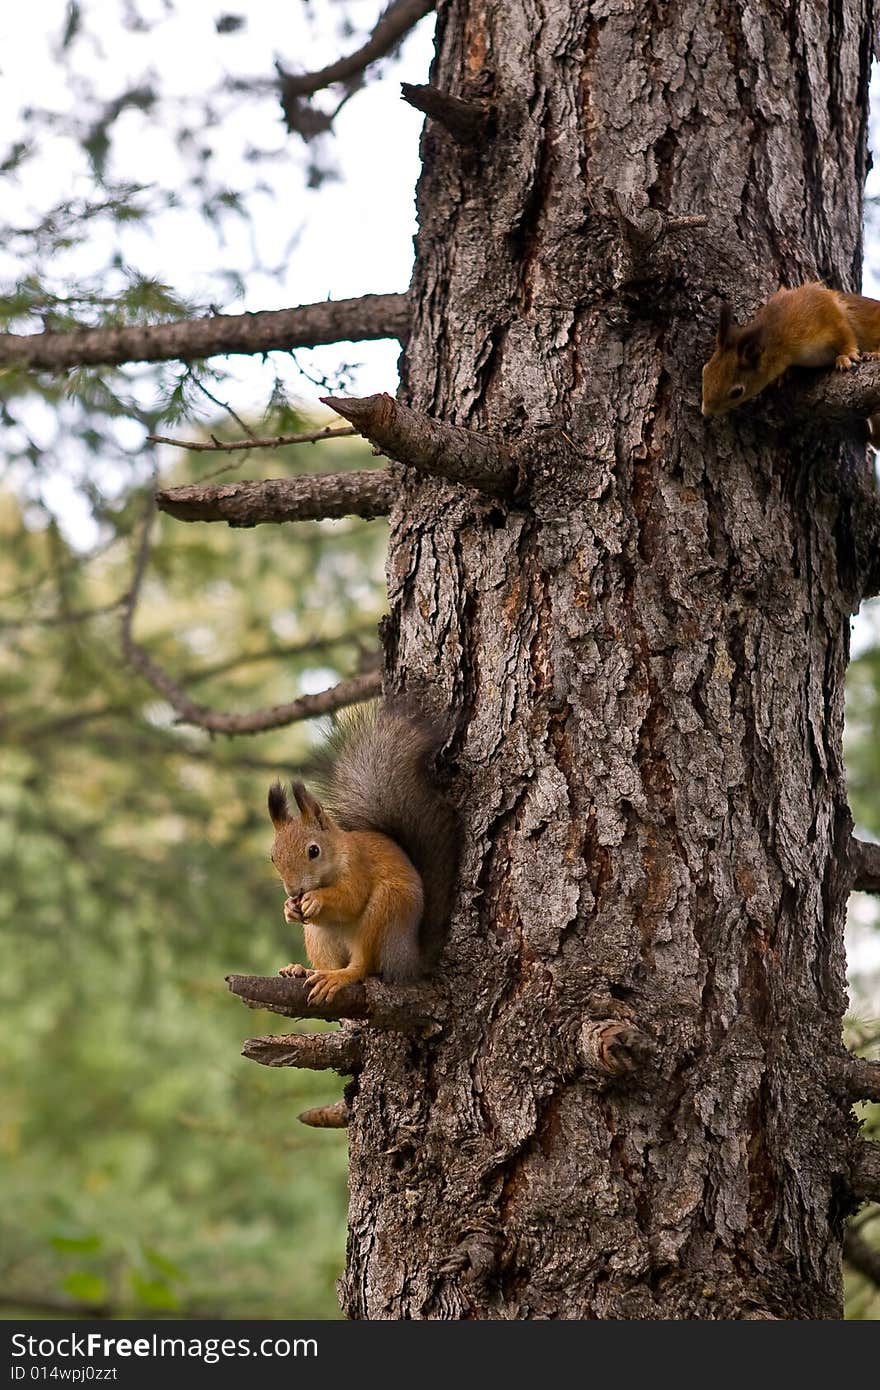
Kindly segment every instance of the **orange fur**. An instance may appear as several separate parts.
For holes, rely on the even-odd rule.
[[[838,293],[815,281],[793,289],[780,289],[766,302],[755,317],[742,327],[731,324],[728,311],[723,312],[713,355],[702,369],[702,413],[707,416],[724,415],[755,396],[792,366],[849,368],[859,360],[880,356],[880,302],[859,295]],[[871,419],[871,437],[880,436],[880,416]]]
[[[403,850],[390,837],[375,831],[343,830],[305,789],[296,783],[293,790],[302,815],[292,818],[280,787],[270,798],[270,811],[275,829],[272,860],[289,896],[285,905],[285,920],[303,922],[306,951],[311,962],[309,1002],[328,1003],[343,985],[380,973],[391,979],[407,979],[419,974],[418,930],[423,908],[422,879]],[[284,967],[283,974],[302,974],[302,967]]]

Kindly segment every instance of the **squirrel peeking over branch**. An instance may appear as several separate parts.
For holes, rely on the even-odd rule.
[[[714,352],[702,370],[702,412],[705,417],[723,415],[752,399],[792,366],[813,368],[834,367],[844,372],[860,361],[880,358],[880,302],[865,296],[834,291],[817,281],[792,289],[783,288],[774,293],[751,320],[742,326],[733,323],[729,305],[723,303]],[[870,417],[870,442],[880,448],[880,413]]]
[[[286,891],[284,921],[303,923],[305,946],[312,970],[296,963],[282,967],[281,975],[309,975],[309,1003],[328,1003],[342,986],[378,973],[389,984],[411,980],[427,973],[436,961],[445,940],[457,876],[460,845],[459,817],[436,784],[432,763],[443,742],[445,731],[425,717],[400,704],[385,700],[372,708],[352,712],[340,720],[319,756],[322,801],[297,781],[290,787],[300,815],[294,816],[283,787],[278,781],[269,789],[268,804],[275,835],[271,858]]]

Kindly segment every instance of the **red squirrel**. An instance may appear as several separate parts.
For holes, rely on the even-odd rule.
[[[729,305],[723,304],[714,353],[702,370],[702,413],[706,416],[722,415],[750,400],[792,366],[849,368],[859,361],[880,358],[880,302],[861,295],[836,292],[817,281],[792,289],[778,289],[746,325],[733,325]],[[880,441],[880,414],[870,420],[870,437],[873,445]]]
[[[284,789],[278,781],[269,789],[268,808],[276,832],[271,856],[287,895],[283,911],[287,923],[303,923],[306,950],[312,969],[294,963],[281,968],[282,976],[308,975],[310,1004],[328,1003],[343,985],[377,974],[391,983],[418,978],[430,969],[443,943],[457,874],[459,847],[458,816],[431,779],[430,764],[442,741],[442,731],[393,702],[382,702],[376,709],[352,713],[341,721],[319,758],[326,790],[323,802],[316,799],[300,781],[290,787],[300,814],[293,817]]]

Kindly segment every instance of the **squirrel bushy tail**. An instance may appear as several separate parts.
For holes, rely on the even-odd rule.
[[[325,805],[344,830],[372,830],[387,835],[403,848],[423,880],[424,908],[419,937],[420,953],[425,967],[431,967],[445,942],[458,870],[460,847],[460,819],[437,785],[431,764],[443,743],[447,731],[408,701],[383,700],[369,707],[349,711],[339,718],[319,757],[319,773]]]

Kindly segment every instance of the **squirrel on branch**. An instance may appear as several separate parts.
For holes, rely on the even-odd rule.
[[[443,730],[400,704],[384,701],[377,706],[342,717],[321,753],[323,800],[317,800],[300,781],[290,785],[300,816],[292,815],[286,793],[278,781],[269,789],[268,808],[275,831],[272,860],[288,895],[283,907],[285,921],[302,923],[311,971],[298,963],[282,967],[281,975],[308,975],[310,1004],[328,1003],[343,986],[375,974],[392,983],[415,979],[430,971],[445,939],[457,875],[459,851],[459,818],[432,779],[431,764],[443,741]]]
[[[819,368],[832,366],[845,371],[858,362],[880,358],[880,301],[860,295],[835,291],[816,281],[792,289],[778,289],[746,325],[734,325],[729,306],[723,303],[714,353],[702,370],[702,412],[705,417],[725,414],[751,399],[792,366]],[[870,418],[870,441],[880,448],[880,413]]]

